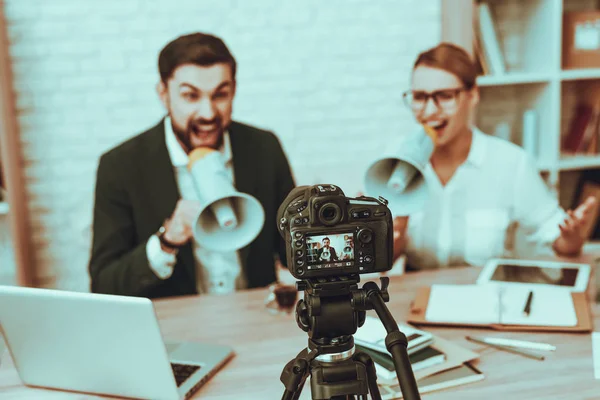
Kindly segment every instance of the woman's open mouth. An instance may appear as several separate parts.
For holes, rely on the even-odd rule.
[[[439,137],[442,135],[445,128],[448,124],[448,120],[442,120],[438,121],[435,121],[427,122],[427,125],[434,129]]]

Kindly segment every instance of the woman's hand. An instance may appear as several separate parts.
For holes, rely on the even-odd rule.
[[[592,222],[590,219],[594,210],[597,206],[597,198],[590,196],[574,210],[567,210],[568,217],[559,226],[561,236],[554,242],[553,249],[560,255],[575,255],[580,252],[586,239],[585,234],[587,225]]]

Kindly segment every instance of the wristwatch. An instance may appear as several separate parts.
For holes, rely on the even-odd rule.
[[[178,250],[182,246],[169,241],[165,238],[166,230],[166,228],[164,224],[159,228],[159,229],[156,234],[160,242],[162,248],[163,247],[173,251],[174,252]]]

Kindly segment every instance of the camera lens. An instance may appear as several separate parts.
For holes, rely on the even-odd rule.
[[[319,218],[320,222],[326,225],[333,225],[337,223],[341,220],[341,211],[338,205],[334,203],[326,203],[320,208],[319,213]]]

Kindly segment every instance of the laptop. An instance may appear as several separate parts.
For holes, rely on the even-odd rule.
[[[162,338],[152,302],[146,298],[64,291],[59,290],[8,286],[0,286],[0,329],[20,377],[25,385],[71,391],[124,397],[166,400],[188,398],[234,356],[233,349],[227,346],[189,342],[181,343],[165,343]],[[198,321],[189,320],[193,329],[197,329]]]

